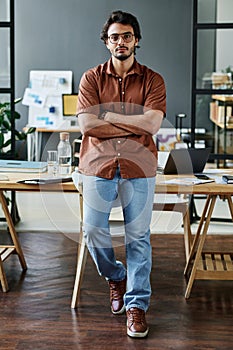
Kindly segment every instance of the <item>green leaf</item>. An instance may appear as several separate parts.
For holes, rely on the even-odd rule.
[[[3,148],[5,148],[10,145],[11,145],[11,139],[9,139],[3,144]]]
[[[3,133],[0,133],[0,149],[2,149],[4,142],[4,137]]]
[[[5,109],[9,109],[10,107],[10,103],[8,102],[4,102],[6,103],[1,103],[0,107],[1,105],[1,108]]]
[[[36,128],[34,127],[30,127],[26,132],[26,134],[30,134],[35,132],[36,130]]]
[[[2,122],[2,124],[6,130],[11,131],[11,126],[9,122],[5,120]]]
[[[20,132],[16,130],[15,131],[15,135],[18,140],[26,140],[27,136],[24,132]]]
[[[11,121],[12,116],[11,111],[7,110],[6,110],[5,113],[6,116],[9,121],[10,123]]]
[[[14,118],[16,119],[20,119],[21,115],[16,111],[14,111]]]
[[[21,97],[14,100],[15,105],[16,104],[22,101],[23,98]]]

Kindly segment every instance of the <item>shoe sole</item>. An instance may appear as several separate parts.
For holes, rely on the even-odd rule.
[[[125,306],[124,306],[118,311],[113,311],[112,307],[111,309],[111,312],[115,315],[119,315],[124,313],[125,311]]]
[[[131,332],[128,327],[127,325],[127,335],[133,338],[143,338],[147,336],[149,331],[149,328],[146,328],[148,329],[144,332]]]

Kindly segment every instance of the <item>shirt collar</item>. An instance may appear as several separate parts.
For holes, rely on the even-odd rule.
[[[130,74],[143,75],[142,69],[140,64],[138,63],[136,59],[134,59],[134,61],[133,65],[130,70],[127,74],[128,75]],[[116,76],[112,62],[112,58],[111,58],[105,63],[107,63],[106,68],[106,73],[110,75]]]

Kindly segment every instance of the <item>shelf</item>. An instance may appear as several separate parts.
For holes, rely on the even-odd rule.
[[[201,259],[199,260],[196,275],[196,279],[201,279],[222,280],[232,280],[233,278],[233,254],[232,252],[228,253],[223,252],[225,253],[218,252],[212,253],[203,253]]]
[[[219,95],[212,95],[212,99],[222,102],[232,102],[233,104],[233,94],[231,95],[225,94],[221,95],[223,94]]]
[[[233,124],[227,122],[230,115],[227,110],[226,104],[233,105],[232,76],[229,80],[230,84],[220,87],[227,87],[218,89],[219,86],[213,85],[213,73],[219,73],[215,70],[220,70],[216,65],[217,60],[216,53],[216,39],[220,31],[227,33],[227,29],[233,29],[233,22],[229,22],[229,15],[227,21],[221,23],[218,13],[217,3],[214,1],[207,6],[205,5],[205,1],[193,0],[193,27],[192,40],[193,44],[192,61],[192,89],[191,112],[191,131],[194,135],[195,128],[204,126],[206,124],[207,131],[211,131],[213,138],[213,142],[211,143],[214,153],[211,154],[211,160],[215,160],[218,167],[219,165],[219,159],[224,160],[224,166],[230,154],[226,152],[227,148],[226,135],[228,130],[233,130]],[[224,111],[220,110],[210,111],[215,113],[215,118],[210,118],[211,114],[209,110],[209,104],[211,98],[219,102],[219,105],[223,105]],[[223,132],[223,151],[221,154],[219,134]],[[206,73],[207,78],[205,85],[201,85],[202,81],[201,79]],[[194,147],[196,138],[193,135],[191,147]],[[215,124],[213,128],[209,120]],[[231,62],[228,63],[230,67]],[[229,73],[231,71],[223,73]]]
[[[225,128],[224,123],[221,123],[217,121],[210,117],[210,120],[216,125],[222,129],[223,129]],[[231,130],[233,130],[233,123],[227,123],[226,125],[226,129]]]

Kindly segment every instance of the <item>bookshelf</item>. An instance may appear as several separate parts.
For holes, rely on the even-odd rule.
[[[207,134],[212,135],[213,142],[211,155],[209,159],[217,162],[218,167],[221,161],[226,167],[226,160],[233,160],[233,154],[227,152],[227,130],[232,129],[228,127],[226,110],[230,105],[233,94],[232,78],[230,74],[216,74],[219,57],[225,54],[219,48],[219,41],[225,34],[229,39],[229,34],[233,41],[233,16],[232,11],[225,11],[224,17],[221,6],[232,6],[231,2],[212,0],[193,0],[193,22],[192,45],[192,89],[191,106],[191,144],[194,148],[195,140],[195,129],[208,126]],[[217,105],[218,107],[218,114],[223,116],[221,120],[216,120],[210,114]],[[222,79],[223,75],[229,77],[229,82],[225,84],[216,83],[216,79]],[[223,136],[223,147],[219,147],[219,137],[222,132]],[[222,12],[219,16],[219,8]],[[229,66],[233,62],[228,62]]]

